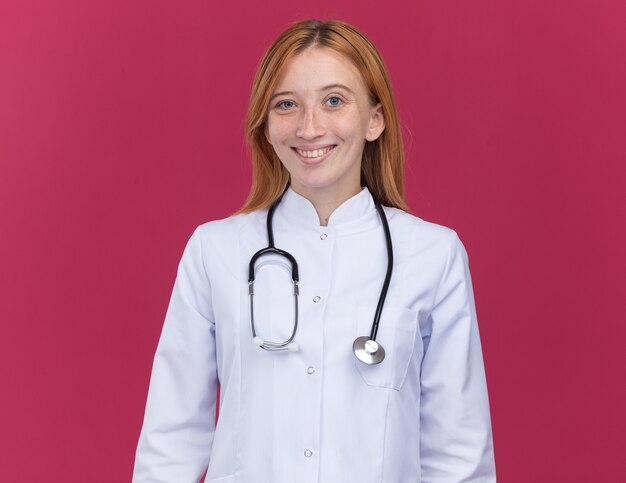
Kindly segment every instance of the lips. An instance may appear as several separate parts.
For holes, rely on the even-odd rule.
[[[302,156],[308,158],[315,158],[320,157],[327,153],[335,147],[333,146],[328,146],[323,148],[311,150],[304,150],[296,148],[293,148]]]
[[[327,156],[337,145],[327,145],[325,146],[315,146],[307,147],[307,149],[301,148],[292,148],[298,155],[298,156],[304,163],[309,164],[314,164],[320,162],[327,157]]]

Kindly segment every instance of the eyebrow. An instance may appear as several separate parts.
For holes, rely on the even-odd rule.
[[[332,89],[338,89],[336,88],[342,89],[348,92],[349,94],[354,95],[353,91],[345,85],[336,83],[336,84],[327,85],[319,89],[318,92],[324,91]],[[284,91],[273,94],[270,98],[270,102],[276,97],[284,95],[292,95],[295,93],[292,91]]]

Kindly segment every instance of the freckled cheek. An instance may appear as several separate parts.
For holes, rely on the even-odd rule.
[[[287,141],[293,134],[294,128],[290,122],[286,122],[282,120],[271,120],[268,125],[268,132],[270,137],[274,143],[281,143]]]
[[[343,121],[339,122],[335,122],[330,128],[335,136],[345,141],[350,141],[359,136],[358,120],[350,120],[346,122]]]

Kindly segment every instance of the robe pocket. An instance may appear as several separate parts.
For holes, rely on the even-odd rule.
[[[376,339],[383,347],[385,351],[385,358],[380,364],[368,365],[355,358],[355,364],[359,373],[367,385],[400,390],[406,378],[409,365],[414,350],[418,319],[417,311],[409,309],[384,306],[382,312]],[[357,306],[356,337],[370,334],[374,318],[376,306]]]

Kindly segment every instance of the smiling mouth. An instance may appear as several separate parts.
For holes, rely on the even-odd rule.
[[[321,157],[325,155],[337,146],[333,145],[324,148],[313,150],[302,150],[297,148],[293,148],[298,154],[304,158],[317,158]]]

